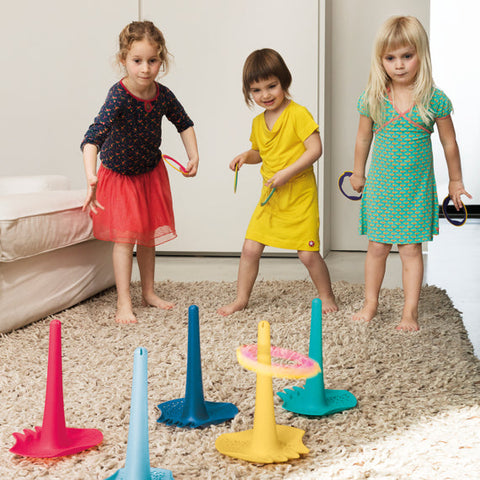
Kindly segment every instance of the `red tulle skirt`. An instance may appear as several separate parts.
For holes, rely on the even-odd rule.
[[[168,176],[164,163],[160,162],[155,169],[147,173],[131,176],[119,174],[101,165],[98,171],[98,181],[96,198],[105,209],[98,209],[98,214],[91,213],[93,224],[93,233],[95,238],[106,241],[135,244],[152,247],[176,238],[172,198]]]

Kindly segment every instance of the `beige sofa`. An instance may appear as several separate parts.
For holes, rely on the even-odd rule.
[[[95,240],[92,235],[91,220],[86,212],[82,212],[81,207],[85,198],[85,190],[71,190],[68,178],[58,175],[0,177],[0,333],[10,331],[67,308],[113,285],[114,279],[111,255],[112,243]]]

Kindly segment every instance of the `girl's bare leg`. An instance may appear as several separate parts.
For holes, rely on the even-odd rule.
[[[142,297],[144,304],[168,310],[173,308],[175,304],[164,300],[157,296],[154,290],[155,255],[155,247],[149,247],[141,246],[137,245],[137,262],[139,267],[142,291]]]
[[[422,248],[422,243],[416,244],[399,245],[399,251],[402,262],[402,277],[404,292],[404,307],[401,321],[397,327],[397,330],[410,331],[415,331],[419,330],[418,317],[418,307],[424,269],[423,265]]]
[[[319,297],[322,302],[322,313],[329,313],[338,311],[338,307],[332,290],[330,277],[328,269],[323,259],[318,251],[298,251],[298,256],[307,269],[314,284],[318,292]]]
[[[115,243],[113,250],[113,262],[117,293],[117,301],[116,322],[124,324],[132,323],[136,323],[137,320],[133,312],[132,303],[130,293],[130,286],[132,269],[133,249],[133,245],[124,243]]]
[[[386,261],[392,247],[392,244],[385,244],[373,241],[369,241],[365,264],[365,300],[362,309],[354,314],[352,318],[357,321],[363,321],[370,322],[375,316],[377,311],[379,294],[385,273]]]
[[[243,309],[247,306],[258,272],[260,259],[265,246],[253,240],[245,239],[239,264],[237,287],[237,294],[236,298],[233,302],[218,309],[217,311],[220,315],[227,316],[235,312]]]

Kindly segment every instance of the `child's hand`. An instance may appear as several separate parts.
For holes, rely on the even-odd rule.
[[[260,156],[259,151],[251,149],[236,156],[229,164],[229,168],[235,172],[236,166],[239,170],[244,163],[250,164],[258,164],[262,162],[262,158]]]
[[[250,164],[258,164],[262,162],[262,158],[261,158],[258,150],[251,149],[236,156],[229,164],[229,168],[235,172],[236,166],[239,170],[244,163]]]
[[[285,169],[282,169],[275,173],[270,179],[265,182],[265,186],[269,187],[273,189],[274,188],[280,187],[284,185],[290,180],[291,176]]]
[[[197,160],[189,160],[186,167],[185,166],[186,173],[182,174],[186,177],[195,177],[198,171],[199,159],[195,159]]]
[[[361,176],[357,174],[353,173],[349,178],[352,187],[356,192],[360,193],[363,191],[366,180],[365,176]]]
[[[95,215],[98,214],[98,208],[104,210],[104,207],[96,199],[96,190],[98,179],[96,176],[91,176],[93,177],[88,178],[88,184],[87,195],[84,203],[82,209],[83,212],[89,207],[90,209]]]
[[[456,181],[449,181],[449,195],[457,211],[462,208],[462,204],[461,195],[466,195],[470,200],[472,197],[464,188],[463,182],[460,180]]]
[[[242,154],[236,156],[229,164],[229,168],[234,171],[235,171],[236,168],[240,169],[243,164],[246,163],[247,157],[247,152],[243,152]]]

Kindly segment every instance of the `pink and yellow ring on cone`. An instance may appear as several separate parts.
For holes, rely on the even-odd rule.
[[[216,438],[215,448],[221,453],[228,456],[256,463],[278,463],[300,458],[301,455],[306,455],[310,451],[303,443],[304,430],[290,426],[276,424],[275,418],[272,385],[272,374],[286,374],[276,367],[265,370],[268,374],[257,371],[256,393],[254,421],[252,429],[237,432],[225,433]],[[258,369],[258,364],[265,366],[271,366],[270,326],[266,320],[258,323],[258,348],[255,360],[251,365]],[[247,350],[245,346],[237,350],[237,358],[246,359],[247,355],[242,354],[242,349]],[[288,375],[297,369],[299,365],[289,367]],[[285,350],[278,351],[274,347],[273,352],[285,356]],[[297,358],[297,363],[306,360]],[[253,356],[253,349],[247,354]],[[280,366],[283,370],[288,367]]]
[[[271,357],[282,359],[288,362],[293,362],[292,364],[264,363],[258,361],[257,357],[258,345],[244,345],[236,349],[237,359],[241,366],[247,369],[258,373],[275,377],[292,379],[309,378],[317,375],[320,371],[319,364],[314,360],[306,356],[294,351],[278,347],[272,346],[270,351]]]

